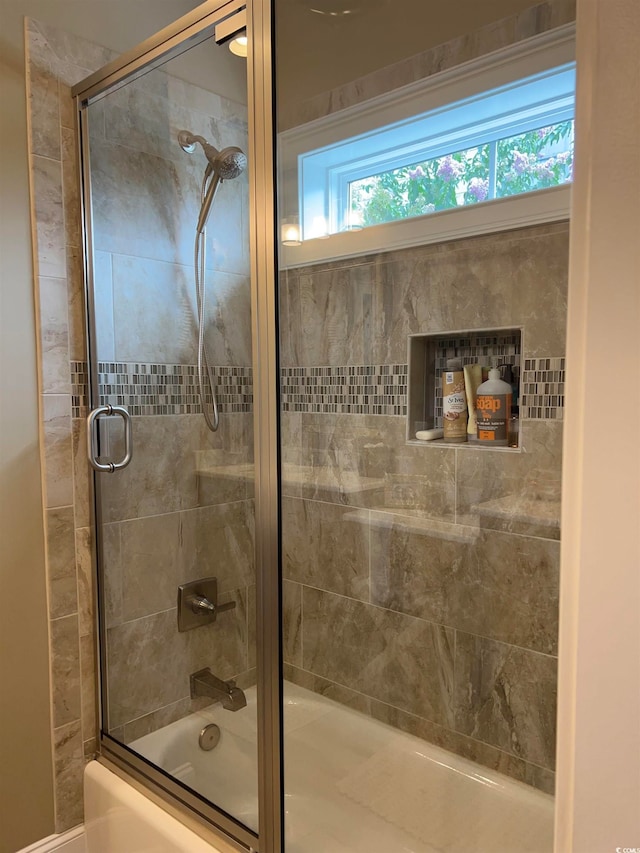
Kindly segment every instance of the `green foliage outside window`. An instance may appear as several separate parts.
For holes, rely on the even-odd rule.
[[[355,181],[350,184],[350,209],[358,213],[364,226],[413,217],[438,211],[559,185],[571,181],[573,158],[573,119],[551,126],[531,131],[490,144],[485,144]],[[491,182],[492,158],[495,158],[494,178]]]

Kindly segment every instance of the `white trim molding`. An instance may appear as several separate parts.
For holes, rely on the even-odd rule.
[[[17,852],[19,853],[61,853],[86,853],[86,840],[84,826],[82,825],[61,834],[54,834],[42,839],[27,847]]]
[[[310,195],[303,186],[302,168],[310,153],[342,149],[348,142],[399,123],[403,126],[428,112],[442,110],[446,107],[556,68],[569,67],[575,59],[575,25],[570,24],[520,42],[350,107],[283,132],[279,134],[280,212],[282,218],[297,216],[304,231],[304,220],[324,219],[335,226],[331,205],[325,196],[331,189],[327,177],[314,181]],[[337,231],[328,237],[305,240],[297,246],[281,246],[280,264],[283,269],[335,259],[380,252],[569,218],[570,188],[565,186],[510,197],[356,230]]]

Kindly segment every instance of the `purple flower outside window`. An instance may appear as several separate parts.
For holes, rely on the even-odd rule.
[[[482,179],[475,177],[470,180],[467,190],[470,194],[475,197],[477,201],[482,201],[487,199],[488,195],[489,183],[488,179]]]

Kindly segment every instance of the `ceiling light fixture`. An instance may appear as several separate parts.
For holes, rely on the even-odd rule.
[[[242,57],[247,57],[247,46],[248,42],[247,38],[246,31],[243,31],[237,35],[228,43],[229,49],[233,54]]]

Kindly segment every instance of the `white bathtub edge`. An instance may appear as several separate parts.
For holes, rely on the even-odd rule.
[[[84,826],[80,825],[64,833],[51,835],[38,841],[31,845],[22,849],[17,853],[54,853],[55,850],[59,853],[86,853],[86,842]]]
[[[221,840],[214,842],[206,840],[179,821],[134,787],[97,761],[91,761],[85,767],[84,786],[86,853],[138,853],[142,850],[153,849],[154,853],[229,853],[231,848]]]

